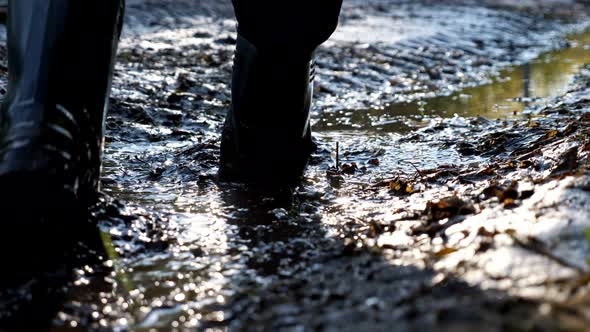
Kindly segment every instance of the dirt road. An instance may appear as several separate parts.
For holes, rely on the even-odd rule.
[[[32,310],[50,316],[55,330],[196,330],[473,331],[585,331],[590,324],[589,276],[590,180],[588,170],[590,90],[590,56],[586,55],[590,41],[585,5],[571,1],[527,1],[515,6],[509,1],[345,1],[340,29],[317,53],[318,73],[313,120],[319,147],[299,188],[268,193],[216,181],[219,134],[230,100],[229,87],[236,30],[229,2],[176,0],[160,1],[135,0],[128,3],[126,27],[119,54],[109,114],[102,201],[93,208],[90,220],[101,228],[99,248],[81,247],[70,278],[40,271],[31,283],[0,291],[0,320],[12,324]],[[336,167],[336,142],[341,163]]]

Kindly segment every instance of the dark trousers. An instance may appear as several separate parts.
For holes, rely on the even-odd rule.
[[[47,48],[43,43],[52,43],[51,36],[58,36],[57,30],[65,30],[77,40],[82,41],[88,39],[97,40],[101,37],[108,38],[113,37],[105,32],[115,28],[106,26],[120,21],[109,19],[119,6],[124,6],[125,0],[90,0],[91,7],[82,0],[11,0],[9,7],[9,34],[15,34],[20,37],[8,37],[12,42],[9,46],[9,60],[12,64],[11,71],[12,83],[18,82],[30,84],[46,81],[52,67],[51,58],[46,58]],[[274,0],[232,0],[238,24],[239,34],[257,47],[259,51],[288,51],[284,53],[293,55],[299,53],[308,57],[315,48],[329,38],[337,26],[342,0],[298,0],[294,1]],[[64,61],[83,69],[87,59],[76,57],[67,53],[59,56]],[[109,43],[94,42],[92,54],[103,53],[107,54],[111,52]],[[32,57],[39,58],[41,62],[25,69],[19,61]],[[93,35],[80,35],[76,33],[85,23],[93,25]],[[89,84],[76,84],[66,89],[70,95],[78,89],[97,91],[89,88]],[[48,91],[29,86],[20,86],[19,91],[24,94],[31,94],[37,91]],[[71,12],[82,13],[86,16],[91,11],[95,14],[90,17],[70,17]],[[49,36],[41,39],[42,43],[31,42],[30,37]],[[102,89],[97,98],[105,98]],[[108,86],[103,82],[97,82],[102,87]],[[95,8],[82,10],[85,6]],[[99,69],[107,72],[108,67]],[[83,93],[73,93],[73,95],[83,95]],[[91,81],[96,82],[94,76]]]
[[[298,0],[294,1],[276,0],[232,0],[238,24],[238,30],[240,35],[262,50],[269,49],[283,49],[293,52],[309,53],[329,38],[336,28],[341,7],[343,0]]]

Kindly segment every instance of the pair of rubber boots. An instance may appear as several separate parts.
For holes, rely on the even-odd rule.
[[[0,187],[6,193],[32,193],[50,197],[58,193],[78,199],[92,197],[98,190],[106,114],[117,45],[122,25],[124,0],[85,1],[63,0],[19,0],[10,2],[8,17],[8,43],[9,75],[8,90],[0,110]],[[220,174],[227,179],[251,182],[288,182],[298,177],[304,168],[313,147],[309,121],[309,113],[312,91],[313,68],[310,56],[293,56],[288,52],[262,51],[242,37],[238,37],[232,84],[232,106],[227,116],[222,137]]]

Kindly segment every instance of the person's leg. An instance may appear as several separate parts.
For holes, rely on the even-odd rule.
[[[0,109],[0,184],[3,190],[17,190],[35,192],[64,192],[78,198],[95,192],[98,186],[104,130],[104,119],[108,101],[115,53],[121,27],[125,0],[80,1],[76,0],[10,0],[8,16],[8,63],[9,81],[7,94]]]
[[[258,182],[263,181],[281,181],[296,178],[305,166],[313,147],[309,122],[309,112],[312,94],[312,83],[314,72],[312,61],[314,50],[328,38],[336,28],[342,0],[329,0],[317,1],[303,0],[292,2],[265,0],[232,0],[238,22],[238,35],[232,83],[232,107],[228,113],[222,139],[220,174],[227,178]]]
[[[232,0],[238,24],[238,34],[261,49],[271,51],[283,48],[302,54],[310,55],[319,45],[328,39],[337,27],[342,0],[324,0],[320,1],[304,0],[288,2],[281,2],[274,0]]]

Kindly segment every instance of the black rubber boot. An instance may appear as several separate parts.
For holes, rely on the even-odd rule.
[[[260,50],[242,36],[238,36],[234,64],[232,84],[232,106],[227,115],[222,137],[220,174],[222,179],[261,183],[288,184],[294,182],[300,177],[315,146],[311,139],[310,110],[314,72],[312,57],[313,52],[299,52],[287,49]]]
[[[8,92],[0,110],[0,188],[4,194],[20,192],[45,195],[49,199],[55,194],[65,194],[75,199],[90,198],[98,190],[104,131],[104,125],[115,55],[124,11],[124,0],[79,1],[75,0],[11,0],[9,4],[8,21],[8,47],[9,77]]]

